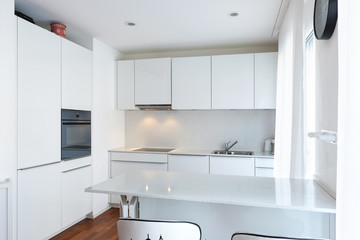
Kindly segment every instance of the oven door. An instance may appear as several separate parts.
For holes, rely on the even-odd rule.
[[[91,155],[91,122],[86,120],[63,120],[61,130],[61,160],[69,160],[89,156]]]

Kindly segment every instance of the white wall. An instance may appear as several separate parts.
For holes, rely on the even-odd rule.
[[[126,125],[125,130],[127,147],[140,147],[144,146],[155,147],[170,147],[192,149],[207,149],[212,150],[224,148],[224,141],[239,140],[238,144],[234,146],[234,149],[242,150],[263,151],[264,139],[274,137],[275,130],[275,110],[219,110],[215,111],[126,111],[125,118]]]
[[[112,148],[124,146],[124,113],[115,109],[115,60],[120,59],[120,53],[94,38],[93,43],[93,102],[92,121],[93,127],[92,138],[93,178],[93,184],[109,179],[108,149]],[[108,196],[103,194],[93,194],[93,214],[96,216],[108,207]]]
[[[360,47],[359,43],[360,35],[360,16],[358,12],[360,8],[360,1],[356,0],[338,1],[339,7],[338,30],[339,52],[339,93],[338,110],[339,114],[338,121],[338,165],[337,172],[338,176],[337,189],[337,215],[336,219],[337,223],[337,240],[359,239],[360,233],[359,222],[360,204],[360,189],[358,185],[360,181],[360,176],[359,171],[360,167],[360,163],[358,155],[359,151],[360,115],[360,110],[359,106],[360,100]]]
[[[0,112],[1,110],[0,126],[0,182],[7,178],[11,178],[14,182],[16,179],[16,175],[17,141],[17,79],[17,30],[16,19],[14,15],[14,0],[0,0],[0,28],[2,33],[0,39]],[[10,240],[13,233],[10,233]],[[14,195],[12,199],[16,199]],[[15,204],[13,210],[15,210]]]

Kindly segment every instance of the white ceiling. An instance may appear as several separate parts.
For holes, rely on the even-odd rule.
[[[15,0],[16,9],[33,18],[38,25],[47,26],[52,22],[59,22],[67,26],[68,33],[77,31],[86,36],[95,37],[120,51],[124,53],[136,53],[200,49],[223,48],[230,48],[271,44],[276,44],[278,31],[289,0],[60,0]],[[137,26],[131,27],[124,25],[126,21],[134,22]],[[238,17],[229,17],[230,12],[239,12]]]

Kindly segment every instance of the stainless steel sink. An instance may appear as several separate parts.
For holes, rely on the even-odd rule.
[[[213,151],[212,154],[227,155],[252,155],[255,154],[251,151],[229,151],[219,150],[215,150],[217,151]]]

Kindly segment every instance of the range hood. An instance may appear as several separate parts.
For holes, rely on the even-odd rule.
[[[171,104],[152,104],[150,105],[135,105],[138,109],[143,110],[161,110],[165,111],[167,110],[171,110]]]

